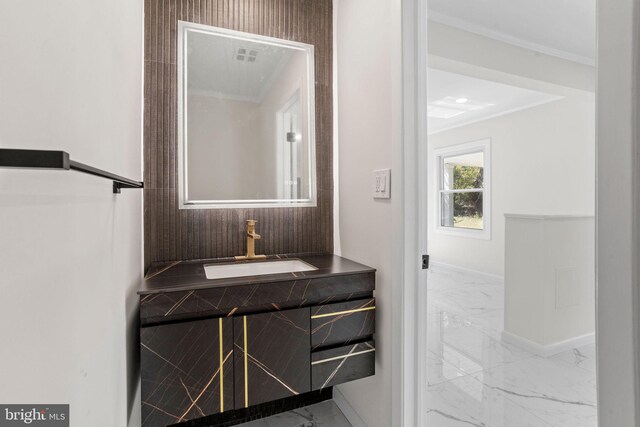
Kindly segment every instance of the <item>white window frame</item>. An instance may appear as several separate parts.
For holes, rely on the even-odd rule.
[[[437,174],[434,178],[436,199],[435,208],[435,231],[442,234],[463,237],[491,240],[491,139],[487,138],[481,140],[445,147],[434,150],[434,166],[432,169]],[[442,196],[443,158],[468,154],[477,153],[482,151],[484,164],[483,179],[483,224],[484,228],[480,230],[442,226],[441,215],[442,217]]]

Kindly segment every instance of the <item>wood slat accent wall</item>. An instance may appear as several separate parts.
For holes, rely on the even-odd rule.
[[[257,253],[273,254],[317,252],[330,254],[333,250],[332,77],[332,0],[145,0],[144,79],[144,239],[146,268],[151,262],[225,257],[243,254],[245,249],[244,224],[245,219],[258,219],[258,232],[263,238],[257,242]],[[315,45],[316,154],[318,206],[314,208],[225,209],[178,210],[177,92],[177,20],[187,21],[308,43]]]

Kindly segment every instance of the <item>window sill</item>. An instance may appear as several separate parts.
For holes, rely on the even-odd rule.
[[[489,229],[479,230],[467,229],[448,227],[437,226],[434,231],[438,234],[464,238],[470,238],[482,240],[491,240],[491,233]]]

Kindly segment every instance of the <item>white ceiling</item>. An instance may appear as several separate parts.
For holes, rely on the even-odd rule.
[[[596,0],[428,0],[429,19],[462,29],[540,52],[587,64],[593,65],[595,61],[596,27]]]
[[[428,89],[427,93],[428,109],[428,133],[431,134],[454,128],[558,100],[561,96],[494,82],[430,68],[428,72]],[[448,114],[439,114],[450,110],[454,110],[451,118],[443,118],[433,117],[434,111],[439,116],[444,116]],[[467,102],[459,105],[454,101],[462,98],[466,98]]]
[[[190,32],[188,36],[188,86],[191,93],[204,93],[225,98],[255,102],[260,102],[284,67],[288,62],[296,50],[274,45],[197,32]],[[244,49],[244,55],[240,55],[240,49]]]

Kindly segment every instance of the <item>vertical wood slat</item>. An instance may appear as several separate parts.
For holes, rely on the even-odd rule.
[[[145,199],[144,224],[145,265],[158,261],[227,257],[240,254],[245,250],[244,221],[252,217],[259,220],[258,230],[264,239],[257,242],[257,251],[269,254],[278,254],[308,252],[329,253],[333,252],[332,102],[332,0],[145,0],[145,32],[144,159]],[[316,148],[317,194],[318,206],[313,208],[230,209],[178,210],[177,107],[177,20],[183,20],[308,43],[315,45]]]

